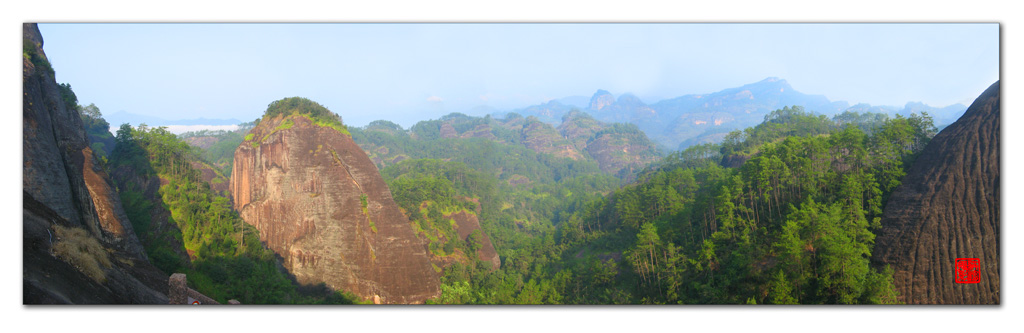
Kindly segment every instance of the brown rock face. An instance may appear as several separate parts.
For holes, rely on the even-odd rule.
[[[481,124],[466,132],[460,135],[461,138],[470,138],[479,137],[484,138],[490,140],[497,140],[497,137],[493,135],[492,130],[489,125],[485,124]]]
[[[480,260],[490,263],[492,269],[499,269],[501,262],[499,257],[488,235],[484,233],[479,223],[478,215],[465,211],[460,211],[443,217],[453,219],[456,223],[460,239],[465,240],[476,230],[480,230],[481,240],[481,247],[478,251],[478,255]]]
[[[46,56],[42,48],[43,41],[36,24],[24,24],[23,29],[24,41],[34,54],[23,60],[23,286],[25,303],[166,303],[166,276],[150,264],[124,212],[118,195],[107,175],[96,163],[79,114],[64,105],[56,81],[47,66]],[[98,244],[102,252],[85,255],[83,251],[71,252],[77,256],[60,257],[55,249],[62,242],[76,242],[80,244]],[[92,258],[110,256],[110,265],[96,265],[100,269],[89,271],[87,263]],[[70,230],[85,230],[63,240],[55,236],[58,226]]]
[[[890,265],[895,271],[895,284],[901,295],[901,300],[909,304],[999,304],[1000,181],[999,168],[1000,100],[999,82],[996,82],[975,101],[961,118],[934,137],[909,170],[902,184],[887,202],[874,253],[874,261],[883,265]],[[955,262],[956,258],[980,258],[980,283],[972,284],[955,283]]]
[[[439,279],[430,264],[425,246],[415,236],[407,218],[402,214],[374,164],[349,136],[328,127],[316,126],[306,116],[294,116],[267,118],[250,131],[252,138],[243,142],[235,152],[231,183],[234,204],[244,220],[257,228],[268,247],[282,257],[284,266],[303,284],[325,283],[332,288],[352,292],[367,300],[378,296],[384,303],[421,303],[425,300],[440,295]]]
[[[447,122],[446,122],[441,125],[440,130],[440,134],[442,138],[453,138],[458,137],[458,133],[457,132],[451,124]]]

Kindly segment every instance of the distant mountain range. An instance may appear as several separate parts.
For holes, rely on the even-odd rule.
[[[552,100],[545,103],[511,111],[526,116],[535,116],[541,121],[557,125],[561,123],[562,117],[574,109],[588,113],[596,119],[605,122],[618,122],[635,124],[651,138],[669,150],[682,149],[694,144],[720,141],[729,131],[756,125],[764,120],[764,116],[774,110],[788,106],[799,105],[810,111],[830,116],[846,111],[885,113],[889,115],[928,112],[939,127],[953,122],[965,112],[967,106],[956,104],[941,108],[932,107],[919,102],[909,102],[904,107],[884,106],[873,106],[862,103],[851,106],[847,101],[832,101],[821,95],[809,95],[796,91],[785,80],[772,77],[758,82],[709,94],[691,94],[647,104],[634,95],[626,93],[616,97],[606,90],[599,90],[591,97],[588,106],[580,105],[581,98],[577,96]],[[507,112],[493,112],[494,116],[503,117]]]

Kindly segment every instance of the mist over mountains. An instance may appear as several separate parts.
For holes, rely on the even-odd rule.
[[[833,101],[822,95],[805,94],[796,90],[785,79],[770,77],[757,82],[706,94],[689,94],[649,103],[628,92],[617,94],[599,88],[592,96],[569,96],[550,100],[544,103],[511,110],[505,110],[483,105],[466,110],[467,114],[484,116],[488,114],[503,119],[510,113],[516,113],[526,117],[533,116],[542,122],[557,126],[561,124],[564,116],[575,110],[585,112],[600,121],[608,123],[629,123],[635,125],[666,150],[682,149],[697,144],[721,141],[729,131],[757,125],[769,112],[788,106],[799,105],[809,111],[831,117],[846,111],[880,113],[891,116],[927,112],[939,128],[952,123],[963,114],[967,107],[960,103],[942,107],[929,106],[921,102],[911,101],[902,106],[874,105],[865,103],[851,104],[846,101]],[[206,129],[220,129],[224,126],[240,124],[238,119],[209,119],[205,118],[172,120],[120,111],[106,117],[114,127],[126,122],[136,126],[144,123],[151,126],[167,126],[174,133]]]
[[[707,94],[689,94],[648,104],[632,94],[626,93],[616,96],[605,90],[598,90],[585,106],[581,106],[579,96],[552,100],[545,103],[511,111],[526,116],[534,116],[542,121],[558,125],[564,115],[575,109],[583,111],[604,122],[619,122],[635,124],[650,137],[668,149],[683,149],[691,145],[709,142],[719,142],[729,131],[755,125],[764,120],[764,116],[774,110],[788,106],[799,105],[812,112],[832,116],[846,111],[884,113],[891,116],[927,112],[933,117],[935,124],[941,127],[955,121],[967,108],[960,103],[940,108],[927,105],[920,102],[908,102],[904,107],[888,106],[874,106],[864,103],[852,105],[845,101],[831,101],[826,96],[805,94],[796,90],[784,79],[772,77],[758,82]],[[507,112],[493,112],[494,116],[503,117]]]
[[[134,126],[145,124],[152,126],[185,125],[212,125],[216,126],[225,125],[236,125],[243,122],[235,118],[223,119],[216,118],[212,119],[203,117],[192,119],[183,119],[171,120],[160,117],[130,113],[125,111],[119,111],[114,113],[104,116],[110,124],[116,127],[124,123],[128,123]]]

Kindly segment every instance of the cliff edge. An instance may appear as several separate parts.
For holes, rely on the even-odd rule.
[[[93,153],[78,111],[64,105],[53,71],[42,48],[43,40],[36,24],[23,24],[23,302],[27,304],[50,303],[166,303],[167,276],[151,265],[124,212],[118,195],[105,171],[99,166]]]
[[[415,237],[409,221],[401,212],[374,164],[352,140],[340,122],[331,121],[333,114],[314,102],[299,98],[291,98],[272,103],[263,119],[249,133],[235,152],[231,183],[234,205],[244,220],[258,229],[262,240],[281,257],[284,267],[302,284],[325,283],[332,288],[384,303],[421,303],[440,294],[438,274],[431,267],[425,245]],[[311,115],[301,108],[312,107],[315,112]]]
[[[1000,91],[998,80],[976,99],[962,117],[933,138],[909,169],[902,183],[887,202],[877,239],[873,258],[876,264],[891,266],[894,270],[894,283],[900,294],[901,301],[910,304],[999,304],[1000,278],[1000,205],[999,143],[1000,127]],[[956,258],[980,258],[980,282],[971,284],[955,283],[955,262]]]

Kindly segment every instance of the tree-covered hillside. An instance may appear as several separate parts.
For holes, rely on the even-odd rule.
[[[229,199],[211,190],[210,185],[203,181],[201,173],[191,166],[200,159],[198,150],[186,144],[164,128],[132,128],[126,124],[121,126],[117,134],[117,144],[111,157],[110,164],[125,210],[151,261],[166,273],[186,273],[191,287],[223,303],[235,298],[245,304],[283,304],[333,303],[350,304],[355,300],[352,296],[329,290],[323,286],[297,286],[280,267],[273,252],[264,247],[255,228],[245,223],[233,209]]]
[[[773,112],[762,125],[734,134],[720,148],[713,145],[696,146],[673,155],[644,175],[641,182],[623,188],[573,213],[567,223],[559,225],[558,245],[564,248],[562,273],[575,275],[574,284],[562,292],[567,301],[582,303],[815,303],[895,303],[891,272],[882,267],[870,267],[869,260],[883,204],[904,174],[903,168],[926,143],[935,130],[927,116],[898,117],[884,121],[868,136],[855,123],[843,126],[793,107]],[[723,155],[748,154],[749,159],[733,169],[719,165]],[[615,271],[595,275],[591,267],[596,258]]]
[[[638,182],[616,190],[598,174],[576,175],[553,182],[534,182],[529,190],[519,189],[490,175],[486,164],[471,174],[462,163],[431,160],[406,160],[382,171],[402,205],[410,208],[427,201],[452,202],[452,197],[478,198],[482,206],[481,223],[494,242],[503,262],[499,270],[489,270],[478,262],[461,262],[444,269],[442,303],[531,304],[734,303],[811,304],[896,303],[890,270],[868,265],[883,202],[899,183],[906,165],[935,132],[928,116],[881,118],[870,115],[851,115],[835,120],[789,107],[770,113],[761,125],[734,134],[722,145],[704,144],[673,154],[645,170]],[[446,157],[459,161],[459,152]],[[723,163],[736,163],[737,167],[724,167]]]
[[[662,156],[657,146],[634,125],[602,123],[577,110],[566,115],[562,126],[556,128],[533,117],[524,117],[511,112],[501,119],[488,116],[482,118],[453,113],[439,119],[419,122],[406,131],[396,124],[384,120],[376,121],[361,129],[353,129],[353,137],[380,169],[407,159],[430,158],[459,160],[478,170],[495,170],[499,179],[514,182],[549,182],[569,175],[601,171],[628,180],[645,165],[658,159]]]
[[[722,144],[704,143],[676,152],[654,163],[635,164],[627,180],[602,170],[591,147],[597,142],[624,148],[648,147],[646,138],[634,125],[605,125],[579,112],[567,114],[558,130],[533,119],[511,114],[504,119],[480,118],[456,114],[418,124],[407,130],[383,119],[348,131],[376,164],[415,232],[426,244],[436,270],[442,273],[442,296],[431,302],[491,304],[776,303],[895,303],[891,273],[883,267],[871,267],[868,262],[883,203],[904,176],[903,169],[936,132],[928,115],[891,118],[885,115],[848,112],[829,118],[794,106],[771,111],[758,126],[725,133]],[[482,235],[487,235],[501,261],[499,269],[471,254],[480,251]],[[482,233],[459,236],[457,214],[478,217]]]

